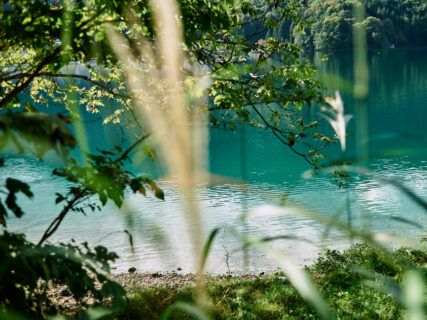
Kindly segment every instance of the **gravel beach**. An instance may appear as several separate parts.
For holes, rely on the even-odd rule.
[[[166,273],[130,273],[110,274],[108,277],[122,285],[128,293],[136,289],[146,289],[154,287],[168,287],[172,289],[178,289],[186,286],[195,284],[196,275],[191,273],[187,274],[174,272]],[[57,287],[50,287],[48,295],[50,299],[63,309],[69,312],[77,311],[78,305],[76,301],[72,296],[70,290],[65,286],[61,286]],[[249,280],[257,278],[264,275],[264,272],[257,275],[253,274],[225,275],[204,275],[206,281],[223,281],[231,279]],[[90,296],[88,296],[82,300],[90,307],[96,301]]]
[[[182,274],[174,272],[168,273],[129,273],[113,274],[109,276],[109,278],[119,283],[127,290],[135,288],[145,288],[167,286],[173,288],[181,288],[185,286],[194,284],[196,278],[195,274]],[[206,281],[211,281],[209,280],[222,281],[232,278],[239,279],[253,279],[265,274],[263,273],[256,275],[252,274],[230,275],[204,275]]]

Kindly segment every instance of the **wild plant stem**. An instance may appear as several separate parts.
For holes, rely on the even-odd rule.
[[[45,231],[43,235],[39,241],[37,245],[40,246],[49,238],[54,234],[70,210],[72,210],[74,206],[78,204],[80,199],[81,200],[86,196],[90,196],[93,194],[86,192],[85,188],[81,188],[80,192],[73,195],[72,199],[68,201],[67,205],[63,208],[59,215],[54,219]],[[127,158],[128,154],[133,150],[141,143],[152,134],[149,133],[139,138],[127,149],[116,159],[115,158],[114,163],[117,163]]]

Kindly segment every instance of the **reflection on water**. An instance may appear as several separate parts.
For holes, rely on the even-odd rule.
[[[212,184],[200,182],[197,195],[202,211],[206,235],[216,227],[222,228],[209,257],[207,271],[223,273],[229,270],[236,272],[244,271],[242,264],[241,242],[226,228],[232,227],[238,231],[246,230],[249,234],[260,237],[288,236],[271,243],[274,247],[284,251],[300,264],[309,263],[318,254],[325,226],[298,216],[266,216],[249,219],[243,228],[240,219],[242,207],[255,208],[260,206],[281,204],[304,207],[329,216],[336,215],[345,223],[347,197],[351,200],[352,223],[357,229],[393,234],[417,239],[424,231],[426,226],[425,212],[395,187],[368,177],[354,176],[348,191],[338,189],[328,174],[307,178],[302,176],[310,167],[263,129],[246,130],[246,143],[241,145],[239,134],[212,128],[210,132],[209,157],[209,171],[217,175]],[[349,131],[357,133],[357,122],[368,123],[369,138],[366,142],[369,153],[369,169],[386,176],[395,178],[427,200],[427,153],[425,135],[427,88],[427,61],[420,58],[427,55],[426,49],[371,52],[369,60],[370,74],[370,93],[368,99],[364,102],[356,102],[345,88],[352,80],[352,58],[350,52],[333,53],[328,62],[319,66],[321,73],[338,74],[345,78],[330,84],[333,88],[344,90],[343,98],[347,113],[358,115],[357,108],[362,103],[368,107],[368,118],[357,118],[350,122]],[[170,271],[180,267],[185,272],[190,272],[192,266],[187,228],[172,179],[162,178],[158,184],[165,189],[166,201],[129,193],[122,211],[110,204],[101,212],[89,213],[85,216],[71,212],[52,241],[65,241],[71,238],[93,244],[102,244],[119,253],[121,260],[116,264],[117,271],[124,271],[131,266],[137,267],[138,271]],[[62,208],[54,203],[54,192],[64,192],[68,185],[61,178],[49,175],[54,165],[20,157],[8,157],[1,176],[13,176],[31,184],[35,196],[33,200],[21,198],[26,214],[21,220],[9,219],[9,229],[26,232],[31,240],[37,241],[46,227]],[[260,252],[252,250],[247,272],[274,271],[276,267]],[[101,146],[106,137],[99,123],[89,123],[87,129],[91,134],[90,145]],[[331,232],[325,245],[340,248],[348,245],[350,241],[337,232]],[[241,184],[241,147],[246,148],[247,185]],[[348,157],[358,158],[360,150],[356,139],[349,139]],[[131,231],[135,238],[135,254],[132,253],[124,229]],[[327,154],[332,160],[339,154],[338,146],[332,146]],[[151,173],[156,169],[147,163],[140,171]],[[318,118],[318,112],[313,108],[306,116]],[[322,130],[331,130],[324,120],[320,125]],[[411,224],[402,222],[402,218],[411,221]]]

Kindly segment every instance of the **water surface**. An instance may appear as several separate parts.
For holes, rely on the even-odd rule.
[[[289,238],[274,241],[270,244],[285,253],[301,265],[311,262],[318,255],[325,225],[297,216],[273,216],[266,206],[282,204],[303,207],[330,217],[335,216],[346,224],[349,220],[347,201],[350,201],[351,223],[354,228],[418,239],[426,230],[426,212],[395,187],[370,177],[355,175],[348,189],[339,189],[328,174],[307,178],[304,174],[311,167],[278,141],[268,131],[257,128],[246,128],[244,134],[216,129],[209,130],[209,171],[218,176],[213,185],[201,182],[197,194],[200,204],[206,235],[218,226],[221,230],[209,257],[207,270],[214,273],[274,271],[277,267],[262,253],[251,249],[245,267],[240,241],[226,228],[231,228],[259,237],[285,236]],[[352,84],[354,71],[352,53],[344,51],[330,54],[328,62],[320,62],[319,55],[313,57],[321,75],[328,75],[330,93],[339,88],[344,101],[346,113],[354,114],[347,131],[357,134],[355,138],[349,138],[347,156],[352,159],[360,159],[367,168],[387,177],[395,178],[422,198],[427,199],[427,150],[426,146],[427,92],[427,49],[369,51],[369,97],[363,101],[356,101],[352,94]],[[125,271],[131,266],[136,266],[139,272],[172,271],[181,266],[183,273],[192,271],[191,249],[186,222],[171,178],[160,178],[159,183],[165,190],[166,200],[162,201],[151,196],[144,197],[130,193],[122,211],[109,204],[102,211],[88,214],[72,213],[65,219],[58,232],[52,237],[52,241],[66,241],[72,238],[79,242],[86,241],[93,245],[102,244],[121,255],[115,267],[117,272]],[[17,156],[9,155],[1,172],[2,177],[12,176],[30,183],[35,196],[33,200],[22,199],[25,216],[21,219],[9,218],[10,230],[25,232],[30,240],[37,241],[61,208],[52,196],[57,192],[64,192],[69,184],[59,177],[52,178],[51,172],[56,163]],[[91,147],[106,145],[106,141],[120,143],[120,134],[110,126],[103,126],[97,121],[86,124]],[[345,247],[350,243],[342,234],[331,232],[325,244],[335,248]],[[330,125],[320,118],[316,107],[306,111],[305,117],[319,120],[321,129],[331,133]],[[261,215],[242,224],[239,219],[243,211],[261,207]],[[140,170],[154,177],[162,174],[155,166],[145,163]],[[341,156],[339,145],[333,145],[325,154],[332,160]],[[124,229],[130,230],[134,235],[135,253],[132,253]],[[411,224],[401,222],[402,218],[411,221]]]

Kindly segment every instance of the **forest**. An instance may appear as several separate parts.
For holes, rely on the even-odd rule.
[[[353,0],[309,0],[301,2],[299,15],[310,23],[303,33],[295,32],[295,25],[288,19],[282,20],[278,26],[258,34],[258,39],[272,37],[287,41],[291,40],[293,43],[307,51],[318,50],[350,49],[354,46],[352,32],[353,28],[362,28],[366,34],[366,40],[369,48],[405,47],[419,47],[427,45],[427,6],[424,0],[365,0],[361,1]],[[262,30],[262,25],[248,24],[244,29],[246,35],[256,29]],[[354,15],[354,10],[362,10],[362,15],[358,17]]]

